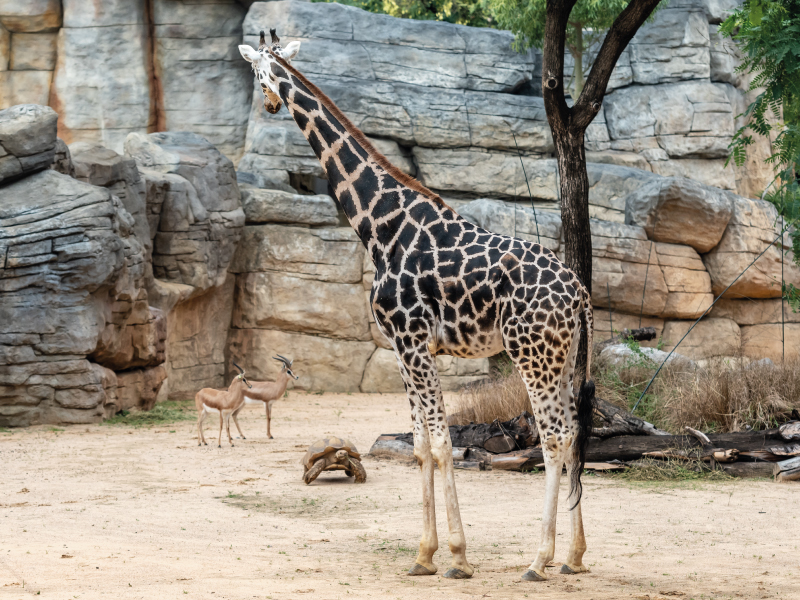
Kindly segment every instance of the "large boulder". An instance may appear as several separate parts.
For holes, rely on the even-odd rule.
[[[614,223],[591,220],[593,265],[592,276],[592,302],[595,306],[633,314],[660,315],[664,312],[669,292],[664,276],[658,264],[658,253],[652,250],[653,243],[648,241],[643,228]]]
[[[729,298],[777,298],[782,296],[782,281],[796,286],[800,286],[800,270],[795,266],[788,232],[780,240],[781,222],[774,206],[765,201],[735,197],[733,203],[733,213],[720,243],[702,258],[711,277],[714,295],[720,295],[730,284],[734,284],[724,294]],[[763,256],[755,260],[763,252]]]
[[[699,255],[694,248],[684,245],[661,243],[654,243],[654,249],[668,292],[666,304],[659,316],[663,318],[695,319],[701,316],[713,303],[714,297],[711,291],[711,279]]]
[[[671,2],[656,13],[652,22],[644,24],[631,41],[629,48],[633,82],[640,84],[654,84],[693,79],[709,79],[709,44],[707,18],[703,8],[692,3]]]
[[[363,245],[351,228],[322,228],[316,229],[271,224],[267,225],[249,225],[244,228],[241,243],[230,268],[233,273],[263,272],[276,271],[317,282],[360,283],[362,279],[362,259]]]
[[[75,178],[93,185],[105,187],[121,200],[126,209],[134,219],[136,236],[146,249],[146,257],[149,261],[152,248],[152,237],[146,213],[146,190],[135,161],[129,157],[123,157],[111,149],[94,143],[84,142],[76,142],[69,147],[69,153],[74,170]]]
[[[679,343],[678,348],[683,355],[695,360],[710,358],[721,356],[725,357],[736,356],[740,354],[742,341],[740,328],[733,320],[722,318],[706,318],[700,321],[686,336],[694,321],[666,321],[662,334],[665,352],[671,350]]]
[[[0,24],[9,31],[14,33],[55,31],[61,24],[62,15],[61,4],[60,0],[0,0]]]
[[[465,204],[458,209],[458,213],[469,221],[482,228],[495,233],[519,238],[538,243],[554,252],[559,253],[561,240],[561,219],[559,214],[549,211],[538,210],[534,212],[534,208],[517,203],[486,199],[479,199]]]
[[[102,144],[118,152],[122,152],[125,137],[132,131],[145,133],[152,124],[150,86],[151,82],[152,62],[147,41],[148,27],[145,18],[143,3],[124,0],[105,0],[101,6],[91,0],[63,0],[64,24],[58,35],[56,67],[52,82],[51,103],[60,115],[59,136],[69,144],[78,141],[88,141]]]
[[[244,221],[236,175],[231,161],[205,139],[196,134],[181,132],[147,134],[131,134],[125,142],[126,155],[134,158],[144,177],[147,194],[147,210],[150,215],[160,215],[151,222],[159,221],[157,227],[151,227],[151,233],[154,237],[153,258],[153,271],[156,278],[163,281],[191,286],[194,294],[199,294],[224,282],[227,270],[239,240]]]
[[[513,35],[509,32],[485,28],[473,28],[436,22],[399,19],[338,4],[281,1],[256,3],[251,6],[243,25],[245,41],[257,46],[259,32],[268,23],[285,41],[298,40],[303,41],[303,48],[294,63],[306,76],[322,75],[340,79],[368,79],[444,88],[510,92],[530,80],[534,64],[534,52],[519,53],[512,49]]]
[[[144,277],[144,248],[134,235],[134,221],[119,199],[106,189],[81,182],[51,170],[46,170],[0,189],[0,244],[3,248],[4,268],[0,273],[0,320],[5,323],[2,341],[5,366],[0,369],[0,424],[23,425],[39,422],[93,422],[102,418],[107,398],[103,378],[86,358],[96,351],[109,322],[115,320],[114,307],[124,314],[140,295]]]
[[[205,137],[224,154],[234,159],[241,155],[247,124],[251,92],[252,72],[248,63],[242,60],[237,48],[241,41],[241,27],[246,13],[242,3],[235,0],[218,0],[198,3],[191,0],[154,0],[152,4],[153,33],[155,45],[153,58],[160,74],[160,97],[156,117],[165,131],[192,131]]]
[[[301,378],[293,384],[294,388],[335,392],[358,391],[367,362],[375,350],[375,345],[370,341],[351,341],[306,334],[266,329],[240,329],[232,328],[229,337],[229,358],[246,368],[249,376],[254,380],[275,380],[281,367],[272,357],[277,353],[294,360],[293,372]]]
[[[649,86],[635,86],[614,91],[604,99],[605,116],[613,148],[617,150],[634,150],[642,152],[650,162],[672,158],[700,157],[705,158],[725,158],[729,152],[728,148],[734,132],[734,116],[732,107],[724,85],[700,81],[661,85],[656,95]]]
[[[244,189],[242,193],[242,203],[247,224],[274,223],[301,224],[313,226],[334,226],[338,224],[338,216],[336,204],[330,196],[324,195],[300,195],[279,190],[263,189]]]
[[[683,178],[659,178],[628,195],[625,200],[626,224],[644,227],[649,239],[660,242],[689,245],[702,254],[717,246],[732,215],[732,199],[729,193]]]
[[[261,328],[320,335],[335,338],[367,341],[372,339],[369,327],[368,307],[364,300],[362,284],[312,281],[284,273],[266,272],[257,272],[238,275],[232,326],[243,329]]]
[[[367,393],[401,393],[406,390],[399,372],[399,368],[395,353],[391,350],[378,348],[371,356],[365,368],[359,391]],[[487,358],[477,359],[469,359],[454,357],[447,355],[441,355],[436,357],[437,370],[443,391],[458,391],[466,385],[489,376],[489,362]]]
[[[34,172],[48,168],[54,161],[55,157],[58,116],[50,107],[31,104],[24,104],[0,111],[0,185]]]

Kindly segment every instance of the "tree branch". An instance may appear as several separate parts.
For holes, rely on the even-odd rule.
[[[576,126],[584,128],[588,126],[595,117],[601,106],[609,80],[618,60],[630,41],[658,4],[660,0],[632,0],[614,22],[607,34],[586,81],[583,91],[572,110],[573,121]],[[550,17],[550,2],[548,2],[548,26]]]
[[[564,54],[566,38],[566,29],[571,11],[577,0],[547,0],[542,69],[542,90],[548,121],[554,134],[567,128],[570,117],[570,110],[566,103],[563,77],[564,71]]]

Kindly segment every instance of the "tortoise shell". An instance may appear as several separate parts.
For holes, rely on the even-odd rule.
[[[351,457],[360,460],[361,457],[354,445],[346,439],[334,436],[321,439],[311,444],[303,458],[302,462],[307,470],[311,467],[317,459],[327,454],[335,452],[339,450],[346,450]]]

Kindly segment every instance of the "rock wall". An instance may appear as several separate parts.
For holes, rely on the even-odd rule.
[[[11,326],[0,335],[0,425],[96,421],[122,408],[151,406],[158,398],[189,398],[201,387],[224,387],[237,360],[255,380],[275,377],[277,352],[295,359],[296,387],[334,391],[403,391],[394,356],[374,324],[367,300],[375,269],[326,188],[319,163],[285,110],[270,116],[236,47],[242,38],[253,45],[265,23],[278,28],[281,37],[304,42],[295,64],[319,85],[395,164],[441,194],[464,218],[493,231],[540,242],[561,255],[563,246],[553,145],[537,86],[539,55],[512,52],[510,33],[436,23],[399,20],[334,3],[258,2],[219,2],[44,0],[20,4],[0,1],[0,102],[16,106],[0,112],[0,317]],[[775,209],[751,197],[770,175],[756,162],[743,172],[722,168],[737,118],[747,100],[731,54],[721,46],[715,29],[730,6],[709,0],[673,0],[636,37],[618,65],[604,107],[587,133],[594,264],[595,335],[599,340],[624,327],[653,326],[668,350],[724,290],[724,297],[681,346],[681,352],[697,359],[723,355],[782,358],[784,334],[789,358],[800,348],[800,319],[780,300],[780,278],[800,286],[787,235],[728,289],[736,277],[778,234]],[[489,374],[489,361],[437,357],[443,387],[450,391]],[[45,73],[47,93],[34,98],[53,107],[15,104],[37,91],[23,73]]]
[[[250,94],[247,88],[249,70],[235,49],[241,38],[241,26],[248,2],[221,0],[199,3],[186,0],[37,0],[28,2],[0,1],[0,109],[23,103],[49,104],[59,113],[59,136],[69,144],[78,141],[97,143],[121,153],[127,134],[188,130],[204,136],[231,158],[238,158],[243,148]]]
[[[128,156],[122,156],[107,147],[80,141],[68,148],[57,136],[57,114],[47,106],[19,105],[0,112],[0,292],[0,319],[4,324],[0,340],[0,427],[45,423],[93,423],[126,408],[152,408],[168,375],[178,393],[193,394],[200,383],[223,386],[225,344],[232,308],[233,278],[226,275],[244,220],[233,164],[202,138],[194,134],[130,134]]]

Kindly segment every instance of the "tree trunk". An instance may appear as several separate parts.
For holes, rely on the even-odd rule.
[[[557,135],[553,131],[559,172],[560,202],[565,258],[566,264],[575,272],[591,294],[592,290],[592,245],[589,215],[589,187],[584,144],[584,130],[577,127],[569,127]],[[581,335],[578,356],[578,368],[581,372],[586,363],[587,349],[587,331],[584,323]]]

